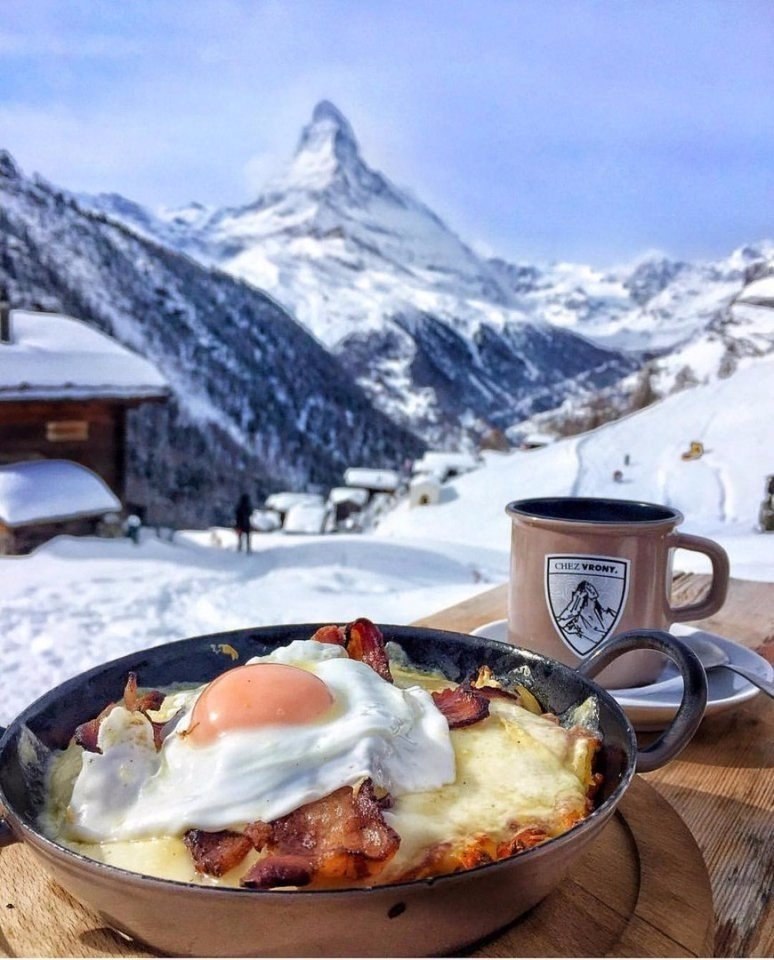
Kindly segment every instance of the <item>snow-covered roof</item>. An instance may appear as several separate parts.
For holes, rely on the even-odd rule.
[[[442,475],[450,471],[466,472],[478,468],[482,464],[474,454],[468,453],[445,451],[427,451],[422,458],[415,461],[413,465],[413,473],[438,474]]]
[[[361,487],[371,490],[376,490],[388,492],[394,492],[400,484],[400,477],[396,471],[364,468],[348,468],[344,475],[345,485],[353,487]]]
[[[536,432],[531,432],[524,436],[521,442],[526,445],[545,446],[553,443],[556,438],[551,434]]]
[[[84,466],[65,460],[36,460],[0,466],[0,521],[10,528],[40,522],[56,521],[98,515],[121,509],[121,503],[100,477]]]
[[[351,503],[357,506],[364,506],[368,501],[370,495],[370,491],[364,488],[352,487],[336,487],[331,489],[328,498],[328,502],[334,505],[342,503]]]
[[[265,503],[265,507],[269,509],[284,513],[296,505],[301,504],[316,504],[321,505],[324,499],[318,494],[284,491],[273,494],[266,498]]]
[[[18,310],[10,312],[11,343],[0,343],[0,400],[63,398],[82,399],[101,397],[121,398],[158,397],[167,394],[167,382],[157,368],[150,362],[101,332],[74,318],[58,314]]]

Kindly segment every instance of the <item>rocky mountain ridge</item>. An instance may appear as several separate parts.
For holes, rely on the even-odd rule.
[[[178,525],[232,524],[233,503],[244,489],[257,499],[281,487],[296,489],[340,483],[343,471],[351,465],[396,466],[425,449],[420,440],[378,411],[335,358],[273,300],[246,283],[213,268],[209,268],[98,213],[84,208],[70,195],[39,179],[25,178],[8,153],[0,152],[0,280],[7,285],[13,306],[71,314],[104,331],[154,362],[169,381],[174,396],[169,404],[145,406],[129,414],[128,437],[129,464],[128,499],[147,506],[150,515]]]
[[[530,264],[481,257],[422,202],[366,163],[350,123],[334,105],[324,100],[316,106],[285,172],[272,180],[254,201],[241,207],[209,209],[197,204],[155,215],[115,196],[84,198],[90,205],[208,264],[215,265],[267,291],[331,350],[376,404],[393,419],[422,434],[432,446],[468,444],[494,427],[503,430],[541,411],[581,402],[601,390],[627,394],[630,375],[647,361],[711,338],[749,270],[774,258],[772,243],[743,247],[718,262],[691,263],[653,254],[627,266],[604,270],[572,263]]]

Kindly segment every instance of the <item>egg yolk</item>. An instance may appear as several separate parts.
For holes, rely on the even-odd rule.
[[[197,745],[209,744],[226,731],[255,728],[270,725],[297,725],[313,721],[329,709],[335,701],[327,685],[319,678],[310,672],[295,666],[275,663],[261,663],[241,666],[228,671],[210,683],[199,697],[193,709],[188,730],[188,740]]]

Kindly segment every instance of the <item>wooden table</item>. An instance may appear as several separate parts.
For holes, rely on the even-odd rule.
[[[692,742],[679,757],[663,769],[643,776],[683,818],[702,851],[712,884],[716,919],[715,956],[774,956],[774,730],[774,704],[762,694],[731,712],[704,720]],[[774,584],[731,580],[727,603],[716,616],[694,624],[749,646],[774,663]],[[465,632],[506,615],[506,587],[502,585],[419,621],[421,625]],[[681,604],[695,600],[705,589],[710,578],[697,575],[678,575],[673,584],[673,601]]]

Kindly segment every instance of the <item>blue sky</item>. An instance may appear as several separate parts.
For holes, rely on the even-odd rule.
[[[210,204],[239,204],[254,198],[263,182],[291,156],[301,129],[318,99],[329,98],[351,119],[366,160],[428,203],[465,239],[509,259],[574,259],[600,264],[619,263],[653,248],[686,258],[723,256],[736,246],[774,235],[774,0],[277,0],[0,0],[0,142],[22,166],[72,190],[115,191],[150,206],[198,200]]]

